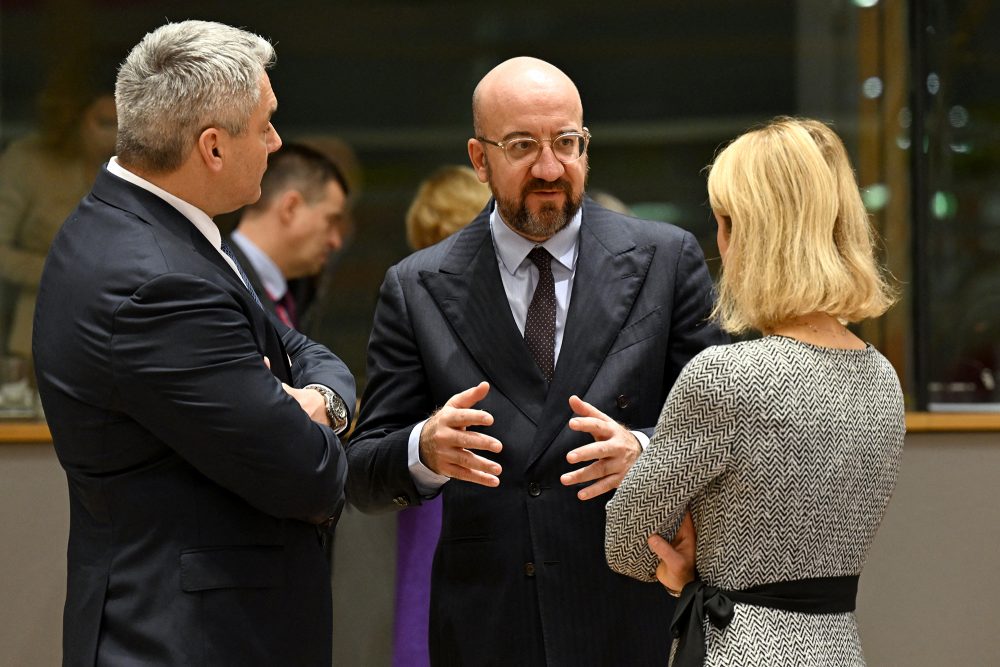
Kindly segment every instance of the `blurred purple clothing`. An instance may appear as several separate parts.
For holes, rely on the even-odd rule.
[[[401,511],[398,515],[396,589],[393,663],[394,667],[429,667],[428,635],[431,574],[432,563],[440,532],[442,519],[442,496]]]

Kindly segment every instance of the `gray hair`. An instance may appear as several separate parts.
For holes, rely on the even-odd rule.
[[[156,173],[171,172],[182,164],[201,131],[208,127],[218,127],[238,136],[247,131],[250,118],[259,102],[261,76],[275,62],[275,51],[270,42],[259,36],[221,23],[192,20],[167,24],[146,35],[131,51],[119,69],[115,91],[118,119],[117,154],[123,163]]]

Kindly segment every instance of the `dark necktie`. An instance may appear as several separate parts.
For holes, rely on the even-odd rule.
[[[253,288],[247,275],[237,259],[232,249],[224,239],[221,243],[221,249],[233,262],[245,287],[251,295],[259,307],[264,308],[258,296]]]
[[[539,279],[527,312],[524,334],[525,342],[547,382],[551,382],[554,371],[554,361],[556,306],[555,295],[550,253],[541,246],[537,246],[528,254],[528,258],[535,264],[539,272]]]

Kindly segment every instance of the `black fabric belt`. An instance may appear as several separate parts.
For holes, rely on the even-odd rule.
[[[818,614],[847,613],[855,610],[859,576],[835,577],[803,579],[765,584],[738,591],[730,591],[707,585],[702,581],[696,579],[685,586],[678,600],[671,626],[672,635],[679,640],[673,663],[673,667],[702,667],[706,655],[704,630],[702,620],[706,616],[715,627],[721,630],[728,626],[734,616],[734,602],[794,612]]]

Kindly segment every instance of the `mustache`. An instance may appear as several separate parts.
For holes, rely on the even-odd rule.
[[[546,181],[542,179],[534,178],[523,186],[522,193],[525,194],[539,190],[560,190],[568,195],[572,195],[572,187],[568,181],[561,179],[554,181]]]

